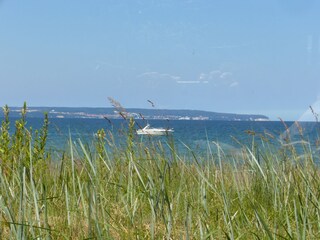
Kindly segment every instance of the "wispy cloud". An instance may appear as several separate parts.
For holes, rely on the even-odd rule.
[[[176,82],[179,84],[198,84],[202,82],[200,81],[192,81],[184,80],[180,80]]]
[[[235,80],[232,72],[227,71],[215,70],[210,71],[212,72],[206,73],[200,73],[198,79],[200,82],[205,83],[211,83],[215,86],[226,86],[231,87],[233,88],[238,86],[239,84],[239,82]]]
[[[235,80],[232,72],[226,71],[217,70],[213,70],[213,71],[206,73],[204,72],[200,73],[198,78],[194,80],[186,80],[179,76],[166,73],[162,73],[154,71],[145,72],[140,74],[135,77],[139,79],[144,79],[148,80],[148,82],[152,81],[153,83],[157,83],[161,81],[168,80],[175,82],[178,84],[185,84],[189,85],[194,84],[210,84],[210,83],[217,87],[218,86],[226,86],[232,88],[236,88],[239,84],[239,82]]]
[[[231,87],[236,87],[240,84],[236,81],[235,81],[231,83],[230,86]]]
[[[232,76],[233,74],[230,72],[223,72],[222,74],[221,72],[220,78],[222,79],[226,79]]]
[[[173,75],[165,73],[153,72],[147,72],[140,74],[135,77],[140,78],[150,78],[157,79],[161,80],[166,79],[177,81],[178,81],[182,78],[179,76]]]

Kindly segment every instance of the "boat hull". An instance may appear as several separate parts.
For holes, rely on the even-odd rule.
[[[157,128],[151,128],[149,124],[146,124],[148,125],[143,128],[136,131],[138,135],[151,135],[158,136],[171,134],[173,131],[173,129]]]
[[[149,131],[139,130],[137,132],[138,135],[152,135],[156,136],[167,135],[171,134],[174,131],[170,130],[158,131],[147,130]]]

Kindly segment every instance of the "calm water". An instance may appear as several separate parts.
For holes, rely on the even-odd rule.
[[[225,150],[235,151],[241,147],[239,143],[250,145],[253,139],[252,131],[255,133],[255,142],[258,146],[262,144],[261,135],[268,137],[271,146],[279,147],[284,137],[285,127],[283,123],[279,122],[255,122],[223,121],[177,121],[155,120],[148,120],[152,127],[165,127],[174,128],[173,138],[179,151],[186,149],[185,145],[196,151],[202,151],[215,146],[214,142],[219,142],[220,146]],[[51,149],[61,150],[66,147],[70,135],[75,142],[79,139],[88,143],[94,139],[94,134],[100,129],[110,130],[118,140],[125,139],[124,133],[127,125],[124,120],[112,120],[111,124],[107,121],[103,119],[50,119],[50,124],[48,142]],[[316,150],[316,142],[318,135],[319,124],[311,123],[300,123],[303,134],[303,139],[309,142],[311,147]],[[293,122],[285,122],[290,129],[292,141],[301,141],[302,139],[297,128]],[[33,129],[41,129],[43,119],[33,118],[28,118],[28,126],[32,126]],[[165,136],[151,137],[154,140],[165,142],[169,139]],[[150,137],[142,137],[137,135],[134,141],[140,141],[149,140]],[[138,128],[138,124],[145,126],[147,122],[139,121],[135,128]],[[12,126],[10,131],[15,131]],[[15,120],[11,119],[12,123]]]

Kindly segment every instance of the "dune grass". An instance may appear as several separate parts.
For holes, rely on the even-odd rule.
[[[37,131],[26,128],[26,106],[23,107],[21,119],[15,123],[15,134],[9,135],[9,109],[4,107],[5,119],[2,123],[0,141],[0,239],[320,239],[320,168],[314,162],[315,153],[305,146],[303,155],[297,153],[293,144],[288,143],[281,149],[274,149],[268,143],[266,135],[264,147],[258,151],[253,147],[243,145],[241,152],[233,155],[225,154],[218,143],[214,143],[217,150],[206,157],[200,157],[192,153],[192,146],[188,149],[190,157],[182,156],[178,154],[173,141],[169,139],[166,144],[152,139],[147,144],[138,140],[133,131],[134,119],[130,120],[125,143],[120,145],[115,144],[112,133],[99,130],[95,141],[91,144],[81,142],[70,138],[67,150],[57,159],[55,153],[49,154],[46,147],[49,120],[45,114],[43,127]]]

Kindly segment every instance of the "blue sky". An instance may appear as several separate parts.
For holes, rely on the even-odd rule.
[[[317,107],[320,97],[320,1],[314,0],[193,0],[120,0],[70,1],[2,0],[0,4],[0,105],[21,106],[25,100],[31,106],[42,106],[107,107],[111,106],[106,97],[110,96],[122,103],[123,107],[135,107],[150,108],[149,99],[155,103],[156,108],[181,109],[195,109],[222,112],[265,114],[273,119],[280,117],[289,120],[297,120],[313,104]]]

